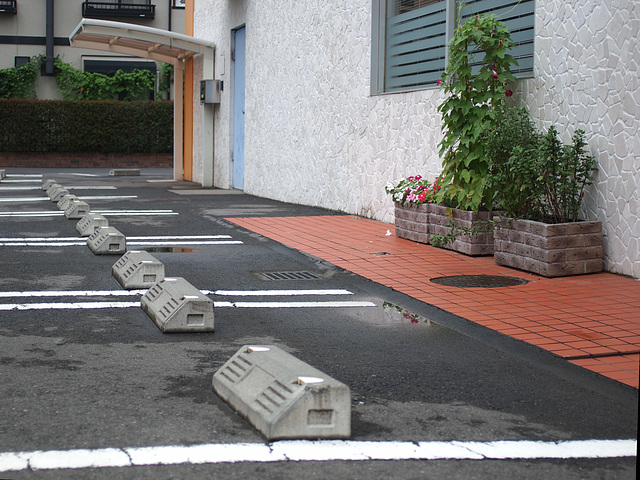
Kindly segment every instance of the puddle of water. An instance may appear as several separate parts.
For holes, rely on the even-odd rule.
[[[140,249],[152,253],[194,253],[200,250],[190,248],[178,247],[151,247],[147,248]]]
[[[400,306],[384,301],[382,304],[374,308],[363,309],[358,311],[356,315],[357,318],[370,324],[383,327],[392,327],[402,325],[409,325],[416,328],[427,327],[438,327],[439,325],[427,318],[418,314],[411,312]]]

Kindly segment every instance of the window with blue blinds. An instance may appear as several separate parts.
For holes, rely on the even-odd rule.
[[[372,71],[372,93],[416,90],[436,85],[446,66],[447,43],[452,34],[458,17],[463,21],[473,15],[480,13],[494,13],[510,30],[515,46],[510,53],[520,64],[511,71],[517,77],[532,76],[533,70],[535,0],[467,0],[458,15],[455,0],[374,0]]]
[[[404,90],[435,83],[440,76],[443,69],[446,52],[446,0],[388,0],[386,30],[385,75],[385,87],[386,91],[397,90]]]
[[[470,0],[465,3],[460,13],[463,24],[468,17],[481,13],[493,14],[509,28],[511,39],[516,45],[508,52],[518,61],[518,66],[513,67],[511,71],[517,77],[524,77],[533,75],[534,29],[534,0]],[[480,62],[481,57],[477,57]]]

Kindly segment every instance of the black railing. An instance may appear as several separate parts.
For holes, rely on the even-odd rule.
[[[17,0],[0,0],[0,13],[17,14]]]
[[[82,5],[82,16],[89,18],[122,17],[148,18],[153,19],[155,16],[155,5],[149,4],[138,4],[122,2],[115,2],[111,3],[103,2],[85,1]]]

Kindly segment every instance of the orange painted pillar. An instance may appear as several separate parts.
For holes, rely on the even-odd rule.
[[[194,62],[193,57],[185,59],[184,78],[184,148],[183,152],[184,160],[184,180],[193,181],[193,100]],[[187,0],[185,6],[185,35],[194,36],[194,0]]]

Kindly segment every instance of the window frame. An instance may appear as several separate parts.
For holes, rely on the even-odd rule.
[[[372,5],[371,70],[370,81],[370,95],[378,95],[409,92],[438,88],[436,83],[422,84],[404,88],[387,89],[385,85],[386,65],[386,36],[387,10],[390,0],[373,0]],[[443,72],[448,62],[448,51],[447,47],[453,35],[457,18],[458,0],[441,0],[445,2],[446,14],[445,43],[445,56],[442,68]],[[535,0],[533,0],[533,34],[532,55],[535,51]],[[523,73],[515,73],[516,78],[533,78],[533,67],[531,70]]]

